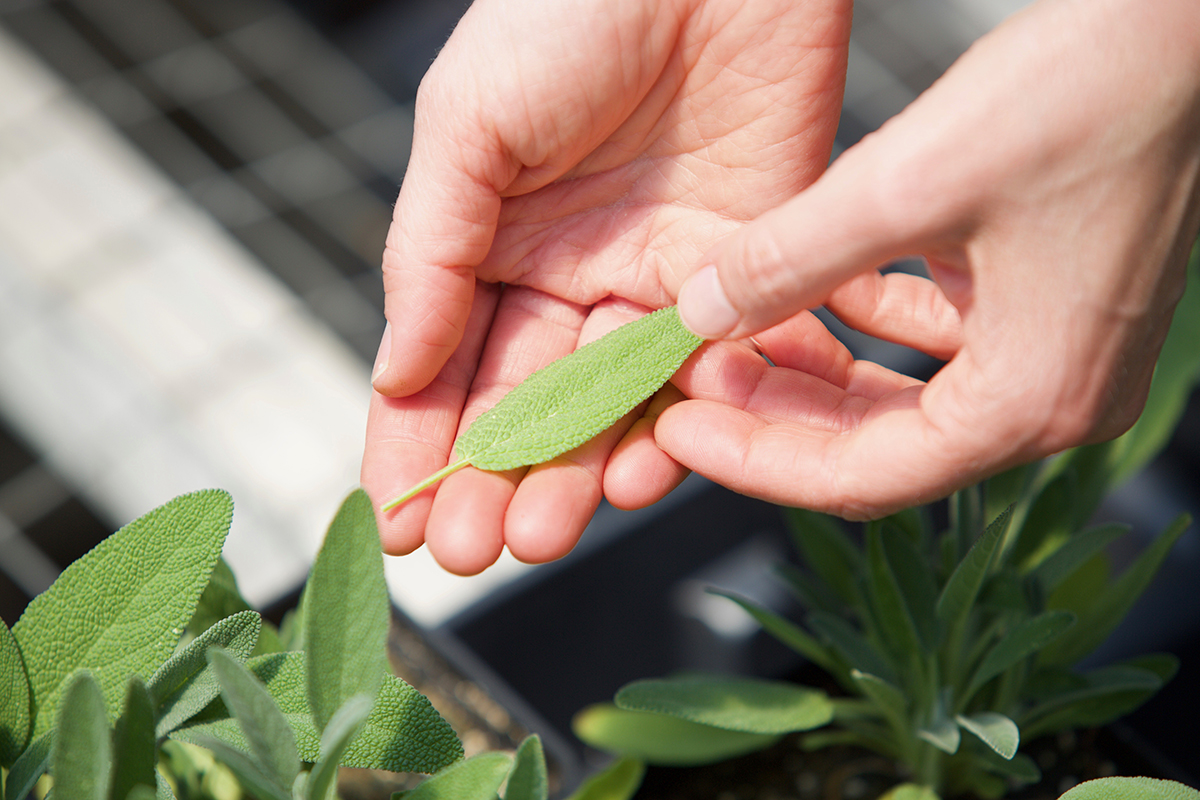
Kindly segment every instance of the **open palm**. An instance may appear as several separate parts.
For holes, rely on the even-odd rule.
[[[445,464],[459,430],[530,372],[645,310],[671,303],[680,285],[714,243],[815,180],[828,163],[841,100],[850,18],[846,0],[795,3],[788,0],[679,0],[668,2],[585,0],[514,4],[482,1],[472,7],[432,67],[419,93],[412,159],[399,199],[383,265],[389,327],[376,372],[362,480],[378,505]],[[621,505],[638,505],[660,498],[685,474],[649,438],[650,419],[671,400],[669,388],[647,411],[572,453],[521,474],[463,471],[379,520],[386,551],[408,553],[425,541],[441,564],[458,573],[476,572],[494,561],[506,543],[517,557],[534,562],[561,556],[574,545],[604,492]],[[620,448],[619,478],[604,475],[611,453]]]

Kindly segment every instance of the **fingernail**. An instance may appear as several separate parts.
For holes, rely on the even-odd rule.
[[[707,339],[721,338],[734,329],[740,318],[738,313],[730,303],[720,283],[716,267],[711,265],[702,268],[682,285],[678,299],[678,308],[681,319],[685,326],[694,333]]]
[[[385,326],[385,328],[375,360],[371,377],[372,385],[387,370],[390,362],[390,355],[392,343],[390,321]]]

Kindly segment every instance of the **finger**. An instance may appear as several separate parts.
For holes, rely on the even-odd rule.
[[[458,433],[465,431],[478,415],[493,405],[532,372],[575,349],[588,310],[583,307],[525,287],[506,287],[498,303],[491,329],[459,421]],[[519,479],[505,473],[490,473],[469,469],[442,482],[436,493],[424,537],[431,554],[447,570],[460,574],[475,574],[495,561],[503,544],[504,516]]]
[[[603,484],[604,495],[614,507],[626,510],[634,510],[646,507],[661,500],[687,477],[690,471],[663,451],[654,439],[654,428],[661,413],[669,406],[686,398],[673,383],[668,383],[656,393],[640,416],[636,419],[611,453],[605,466]]]
[[[402,398],[391,398],[376,392],[371,399],[360,482],[378,508],[446,465],[462,411],[492,319],[498,293],[495,287],[480,283],[475,289],[475,298],[462,344],[434,379],[419,392]],[[384,552],[395,555],[410,553],[422,544],[433,492],[429,489],[393,511],[376,514]]]
[[[959,313],[935,282],[924,277],[902,273],[883,274],[872,270],[855,277],[835,289],[825,301],[824,306],[848,326],[874,337],[916,349],[941,360],[949,360],[962,344],[962,321]]]

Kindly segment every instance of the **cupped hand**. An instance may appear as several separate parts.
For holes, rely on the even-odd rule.
[[[387,330],[377,359],[361,480],[378,507],[447,463],[454,438],[474,417],[535,369],[649,309],[669,304],[701,255],[724,237],[814,181],[827,165],[841,103],[850,21],[850,0],[518,0],[477,0],[426,75],[418,94],[413,149],[384,254]],[[652,441],[653,419],[680,396],[670,385],[644,408],[589,444],[545,465],[510,474],[463,470],[378,519],[385,551],[402,555],[425,542],[440,564],[463,575],[486,568],[506,545],[520,560],[545,562],[571,549],[604,493],[618,506],[643,506],[663,496],[687,473]]]
[[[1175,303],[1182,292],[1187,254],[1200,222],[1200,19],[1194,0],[1041,0],[979,41],[935,85],[883,128],[843,154],[814,185],[714,246],[679,294],[680,315],[694,331],[710,337],[753,337],[774,367],[740,344],[711,347],[674,380],[690,399],[666,409],[656,425],[657,444],[682,464],[744,493],[855,518],[873,517],[947,494],[1005,468],[1123,432],[1140,412]],[[924,350],[949,361],[926,386],[854,359],[802,310],[822,304],[859,330]],[[891,258],[923,254],[933,280],[875,271]]]

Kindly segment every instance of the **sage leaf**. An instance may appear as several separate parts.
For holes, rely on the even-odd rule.
[[[214,757],[232,772],[238,782],[256,798],[263,800],[294,800],[290,792],[280,785],[277,777],[270,774],[267,768],[256,759],[220,740],[197,740],[197,744],[211,751]]]
[[[350,494],[337,512],[314,563],[306,588],[305,649],[307,660],[307,693],[317,730],[323,730],[336,711],[351,697],[364,695],[373,700],[387,670],[387,639],[390,622],[390,605],[384,577],[383,559],[372,504],[366,493],[359,489]]]
[[[1049,595],[1077,570],[1113,541],[1131,530],[1131,526],[1113,523],[1099,526],[1076,534],[1037,566],[1030,574],[1030,579],[1037,582],[1045,595]]]
[[[1020,739],[1018,726],[1009,717],[993,712],[981,712],[970,716],[958,715],[955,719],[961,727],[975,735],[1005,760],[1011,760],[1016,754]]]
[[[501,752],[486,752],[454,764],[420,784],[413,790],[404,794],[404,800],[494,800],[511,767],[512,756]]]
[[[110,732],[104,698],[96,680],[89,670],[80,670],[69,679],[62,695],[51,754],[51,771],[54,778],[56,795],[73,800],[103,800],[107,797],[111,762]]]
[[[220,694],[220,685],[207,660],[207,652],[210,647],[220,647],[237,660],[244,662],[255,648],[262,618],[255,611],[242,611],[215,624],[166,661],[154,674],[149,682],[149,688],[160,714],[155,730],[156,737],[163,737],[203,709]]]
[[[817,611],[810,614],[806,621],[810,628],[829,642],[838,651],[851,667],[866,673],[875,675],[890,683],[898,683],[896,673],[888,659],[856,628],[842,617],[824,612]]]
[[[507,780],[504,800],[547,800],[549,793],[549,786],[546,763],[540,738],[535,734],[525,738],[517,750],[513,766]]]
[[[939,796],[928,786],[910,783],[905,783],[894,787],[879,798],[879,800],[940,800]]]
[[[1075,623],[1075,616],[1068,611],[1052,610],[1023,621],[1017,625],[989,651],[974,673],[969,688],[963,697],[970,698],[989,680],[1023,659],[1037,652],[1061,635]]]
[[[138,785],[148,788],[155,787],[157,756],[155,730],[155,712],[150,694],[144,681],[136,674],[129,680],[122,714],[117,722],[113,747],[112,781],[109,798],[126,798]]]
[[[767,632],[798,653],[832,674],[841,675],[846,674],[829,650],[817,640],[799,626],[781,615],[734,594],[717,589],[708,589],[710,593],[725,597],[738,604],[758,622]]]
[[[53,729],[32,740],[26,749],[14,763],[9,771],[5,785],[5,798],[25,798],[33,789],[36,783],[49,767],[54,734]]]
[[[1125,800],[1200,800],[1200,791],[1173,781],[1143,777],[1110,777],[1092,780],[1077,785],[1061,796],[1058,800],[1111,800],[1116,797]]]
[[[571,724],[576,736],[589,745],[606,752],[633,757],[651,764],[667,766],[691,766],[713,763],[764,749],[779,740],[779,735],[749,733],[718,728],[663,714],[623,709],[611,704],[595,704],[577,713]]]
[[[12,631],[20,647],[29,677],[34,718],[31,735],[36,738],[52,727],[67,677],[82,667],[91,669],[105,697],[110,715],[115,719],[129,674],[150,675],[172,652],[194,610],[227,535],[233,507],[228,493],[208,490],[181,496],[123,527],[65,569],[53,585],[30,603]]]
[[[455,442],[452,463],[383,507],[387,512],[453,472],[468,465],[485,470],[499,471],[543,463],[583,444],[608,428],[660,389],[704,340],[684,328],[673,305],[628,323],[531,374],[490,409],[479,416]]]
[[[6,624],[0,619],[0,767],[11,768],[28,742],[31,724],[29,683],[23,659],[15,638]]]
[[[943,715],[928,726],[918,729],[916,735],[946,753],[952,755],[956,753],[959,747],[961,736],[958,724]]]
[[[862,557],[860,552],[842,529],[838,521],[828,515],[801,509],[788,508],[785,513],[791,539],[802,554],[809,568],[827,583],[846,605],[856,606],[861,603],[858,579],[862,572]]]
[[[631,800],[641,784],[645,771],[645,763],[634,757],[626,756],[617,759],[609,766],[599,773],[589,777],[567,800]]]
[[[351,742],[342,760],[342,766],[398,772],[433,773],[463,757],[462,745],[451,726],[439,715],[427,698],[399,678],[388,674],[381,685],[374,707],[359,733]],[[303,653],[287,652],[252,658],[246,665],[266,687],[284,715],[296,738],[296,746],[302,761],[313,763],[320,759],[320,734],[315,727],[307,698],[305,657]],[[205,747],[201,739],[216,739],[243,750],[247,747],[246,739],[235,720],[222,719],[195,723],[174,731],[171,738]]]
[[[776,735],[815,728],[828,723],[833,717],[833,705],[823,692],[787,682],[720,676],[691,676],[642,680],[625,685],[617,693],[613,701],[619,708],[663,714],[722,729],[758,734]]]
[[[1148,585],[1175,543],[1191,523],[1191,516],[1185,513],[1175,519],[1125,570],[1107,589],[1099,594],[1091,605],[1079,615],[1078,624],[1042,651],[1040,658],[1042,664],[1071,665],[1091,652],[1102,643],[1120,622]]]
[[[365,721],[371,709],[372,699],[362,694],[350,698],[335,712],[323,730],[320,745],[320,757],[309,774],[305,789],[305,799],[310,800],[334,800],[339,765],[346,749]]]
[[[218,647],[208,650],[208,659],[220,682],[222,698],[236,719],[243,733],[253,760],[261,770],[281,787],[290,787],[301,768],[294,737],[287,721],[268,691],[246,667]]]
[[[950,576],[936,603],[936,616],[952,628],[959,626],[970,611],[989,571],[995,554],[1006,532],[1012,516],[1011,505],[991,522]]]

